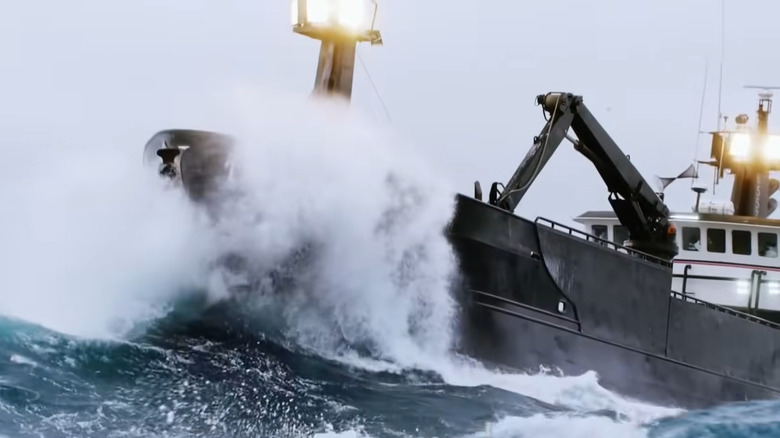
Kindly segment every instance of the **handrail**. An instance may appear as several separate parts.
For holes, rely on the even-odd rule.
[[[672,268],[672,261],[668,260],[642,252],[596,236],[581,230],[573,228],[568,226],[543,217],[537,217],[535,220],[535,224],[542,222],[546,223],[545,225],[552,229],[556,229],[556,227],[562,228],[567,231],[569,235],[577,234],[585,237],[588,241],[593,240],[602,243],[616,251],[624,250],[627,254],[638,256],[638,257],[650,262],[659,264],[665,267]]]
[[[719,311],[753,322],[768,326],[780,330],[780,324],[752,315],[726,307],[715,304],[699,299],[687,294],[683,294],[675,291],[671,291],[672,296],[687,301],[691,301],[697,304],[701,304],[710,309]]]

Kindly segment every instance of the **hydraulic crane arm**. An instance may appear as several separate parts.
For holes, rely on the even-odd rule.
[[[549,93],[537,97],[537,103],[541,105],[548,120],[540,134],[534,138],[534,144],[500,194],[495,183],[491,189],[489,202],[512,213],[537,176],[564,139],[571,141],[576,149],[592,162],[606,184],[610,193],[609,200],[619,220],[629,231],[629,240],[625,245],[641,251],[667,259],[673,258],[677,253],[674,228],[669,221],[669,210],[660,197],[649,185],[583,103],[582,97],[566,93]],[[570,126],[578,138],[573,139],[567,135]]]

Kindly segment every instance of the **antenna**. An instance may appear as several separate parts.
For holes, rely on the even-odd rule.
[[[722,111],[722,102],[723,80],[723,73],[725,54],[725,0],[721,0],[721,50],[720,73],[719,81],[718,102],[718,114],[717,131],[721,131],[721,120],[723,116]]]
[[[697,160],[700,140],[699,136],[701,132],[706,92],[708,77],[708,60],[709,59],[705,58],[705,62],[704,81],[703,85],[701,103],[700,108],[699,121],[695,145],[694,156],[693,158],[696,163],[696,176],[691,179],[691,188],[693,185],[694,181],[698,179],[699,164]]]
[[[774,96],[772,90],[776,90],[780,89],[780,86],[774,86],[752,85],[746,85],[742,88],[749,89],[753,89],[762,90],[758,93],[760,98],[765,99],[770,99]]]

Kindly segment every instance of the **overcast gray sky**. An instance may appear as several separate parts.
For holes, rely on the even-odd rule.
[[[385,47],[362,46],[359,51],[389,111],[392,128],[414,142],[450,176],[462,192],[471,193],[473,180],[480,179],[486,191],[491,180],[507,181],[545,121],[532,99],[545,91],[564,90],[582,94],[592,111],[647,177],[655,173],[670,176],[684,169],[693,159],[706,59],[710,60],[704,129],[713,129],[716,122],[718,67],[720,52],[720,2],[716,0],[663,0],[640,2],[621,0],[533,2],[518,1],[386,0],[380,3],[379,25],[384,35]],[[84,121],[121,120],[140,145],[157,129],[198,123],[197,107],[184,114],[168,110],[196,96],[239,82],[259,83],[271,87],[307,93],[312,88],[319,44],[290,32],[289,1],[250,0],[4,1],[0,7],[0,114],[3,128],[36,136],[67,127],[75,114]],[[775,17],[780,16],[780,3],[767,0],[728,0],[723,110],[733,116],[743,111],[755,118],[756,92],[741,89],[744,84],[780,85],[780,62],[774,54],[780,43]],[[530,216],[543,215],[564,221],[588,209],[609,208],[604,187],[591,164],[565,144],[545,169],[517,212]],[[357,67],[354,103],[380,121],[385,117],[361,66]],[[688,209],[693,199],[687,180],[668,190],[668,203],[675,209]],[[709,140],[700,135],[699,156],[706,158]]]

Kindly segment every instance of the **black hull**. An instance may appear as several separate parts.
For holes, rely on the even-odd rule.
[[[542,366],[560,369],[565,375],[578,375],[590,370],[598,372],[603,387],[632,398],[668,406],[700,408],[727,402],[780,398],[780,330],[758,319],[682,296],[671,291],[672,271],[668,264],[646,259],[623,248],[597,241],[577,231],[542,220],[530,221],[469,197],[458,195],[456,212],[447,232],[459,258],[463,285],[460,351],[481,360],[517,370],[536,371]]]

